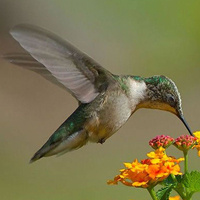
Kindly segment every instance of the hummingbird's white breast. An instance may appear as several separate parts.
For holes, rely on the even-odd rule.
[[[124,125],[134,111],[138,103],[145,98],[146,92],[146,84],[143,82],[134,81],[132,78],[128,79],[126,84],[129,89],[129,90],[125,92],[126,91],[123,92],[119,90],[118,89],[108,93],[105,97],[102,106],[99,107],[99,111],[94,112],[93,114],[92,120],[89,121],[90,126],[88,126],[90,131],[88,131],[89,133],[89,140],[93,142],[99,142],[103,137],[105,141],[108,138],[114,133],[122,126]]]
[[[134,111],[136,107],[141,101],[145,99],[147,87],[144,81],[137,81],[131,78],[128,79],[129,86],[129,90],[128,94],[130,99],[130,101],[132,112]]]

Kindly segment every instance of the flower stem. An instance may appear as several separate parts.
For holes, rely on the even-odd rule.
[[[187,199],[190,200],[192,200],[192,195],[193,197],[194,192],[193,192],[189,194]]]
[[[183,200],[190,200],[192,199],[188,199],[184,193],[182,192],[184,191],[180,191],[176,189],[175,190],[179,195],[182,199]]]
[[[184,173],[188,173],[188,151],[184,152],[184,160],[185,158],[184,167]]]
[[[177,180],[174,174],[171,174],[171,176],[174,182],[177,183]]]
[[[154,188],[155,187],[151,187],[147,188],[149,193],[151,196],[153,200],[158,200],[156,196],[156,194]]]
[[[185,194],[182,192],[184,191],[180,191],[175,188],[174,189],[179,195],[183,200],[185,200]],[[173,174],[171,174],[172,180],[173,178],[174,183],[177,183],[177,180],[175,175]]]

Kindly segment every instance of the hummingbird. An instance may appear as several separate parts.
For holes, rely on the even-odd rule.
[[[78,102],[79,106],[60,126],[50,137],[44,145],[35,153],[29,162],[33,162],[43,157],[62,154],[79,148],[90,142],[99,143],[103,144],[106,140],[122,127],[134,112],[141,108],[157,109],[170,112],[177,116],[184,124],[191,135],[193,135],[184,117],[181,104],[181,98],[176,85],[172,80],[167,77],[162,75],[158,75],[146,78],[140,76],[126,75],[117,75],[113,74],[104,68],[90,57],[76,48],[71,44],[48,30],[33,25],[25,24],[20,24],[13,27],[10,32],[12,36],[28,53],[13,53],[4,55],[3,58],[14,64],[35,72],[39,74],[48,80],[71,93]]]

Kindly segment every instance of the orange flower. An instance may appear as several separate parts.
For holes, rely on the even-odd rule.
[[[108,184],[118,184],[118,182],[120,182],[127,186],[140,187],[141,187],[145,188],[150,186],[155,185],[160,182],[166,178],[171,174],[177,175],[180,174],[180,168],[178,164],[181,161],[185,159],[176,159],[172,157],[168,157],[165,153],[165,149],[161,147],[158,149],[154,151],[156,152],[151,152],[146,155],[150,158],[145,159],[140,162],[137,161],[139,160],[135,160],[131,163],[124,163],[126,169],[121,169],[120,171],[120,175],[118,175],[112,180],[108,181]]]
[[[179,196],[175,196],[173,197],[169,197],[169,200],[180,200],[180,197]]]
[[[160,171],[160,165],[154,165],[156,164],[152,165],[149,165],[148,169],[147,170],[148,173],[150,178],[153,179],[154,179],[159,175]]]

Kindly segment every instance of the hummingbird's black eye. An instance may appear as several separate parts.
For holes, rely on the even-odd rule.
[[[167,97],[167,101],[173,108],[176,104],[176,102],[174,97],[170,94],[168,94]]]

